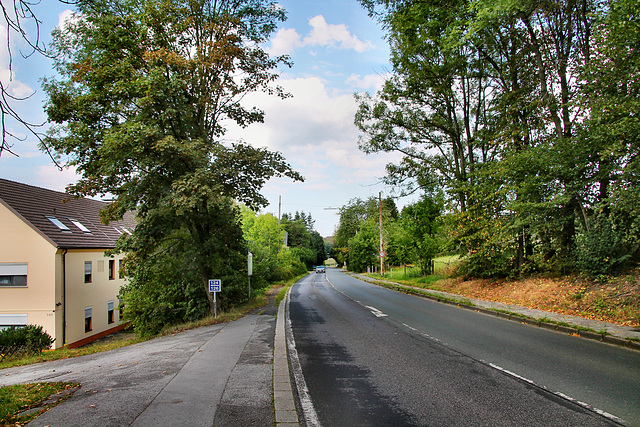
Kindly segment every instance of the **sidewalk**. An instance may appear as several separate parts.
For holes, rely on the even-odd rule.
[[[630,341],[629,339],[640,340],[640,330],[635,328],[602,321],[592,320],[570,315],[566,315],[497,302],[482,300],[440,291],[426,289],[404,285],[392,281],[371,278],[362,274],[356,274],[348,272],[348,274],[373,284],[380,283],[389,284],[406,290],[412,293],[442,302],[455,304],[465,308],[542,327],[601,341],[640,350],[640,341]]]
[[[139,426],[227,426],[232,425],[255,426],[274,425],[273,394],[273,346],[276,319],[274,315],[248,315],[236,321],[194,329],[105,352],[69,359],[10,368],[0,370],[0,386],[21,383],[49,381],[70,381],[82,384],[69,399],[48,410],[30,422],[29,426]]]

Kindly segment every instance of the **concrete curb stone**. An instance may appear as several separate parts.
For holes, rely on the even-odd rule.
[[[296,408],[291,381],[288,358],[285,329],[285,315],[286,297],[279,304],[276,322],[276,329],[274,343],[273,382],[273,396],[276,426],[281,427],[286,427],[301,426]]]

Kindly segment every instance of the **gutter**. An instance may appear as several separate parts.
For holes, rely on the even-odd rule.
[[[62,256],[62,307],[63,311],[62,316],[63,325],[62,330],[62,346],[66,345],[66,255],[69,249],[63,249]]]

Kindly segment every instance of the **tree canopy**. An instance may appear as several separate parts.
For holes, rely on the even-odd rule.
[[[391,47],[393,74],[376,95],[357,95],[360,106],[354,121],[362,132],[360,148],[367,153],[397,151],[404,155],[400,163],[387,165],[387,183],[404,186],[407,191],[423,190],[428,193],[439,187],[445,190],[452,243],[465,256],[468,273],[483,276],[508,276],[543,270],[560,272],[585,271],[607,274],[638,261],[640,254],[637,201],[639,149],[637,108],[638,98],[638,12],[630,0],[556,0],[547,2],[474,0],[462,1],[361,0],[372,16],[383,24]]]
[[[230,280],[221,296],[223,301],[234,294],[234,271],[241,271],[246,250],[236,200],[256,209],[267,202],[260,192],[264,183],[273,176],[286,176],[298,181],[303,178],[289,166],[281,154],[240,142],[225,142],[226,124],[234,122],[243,127],[263,120],[264,111],[242,104],[243,95],[257,90],[283,97],[289,96],[275,85],[277,65],[289,62],[286,57],[271,58],[261,47],[284,17],[284,11],[279,5],[262,0],[170,0],[113,0],[108,2],[80,2],[75,19],[55,33],[56,67],[61,77],[44,82],[48,98],[46,110],[50,120],[57,124],[46,141],[67,165],[74,167],[83,177],[67,190],[82,197],[108,193],[114,200],[102,214],[104,221],[119,219],[126,211],[137,212],[138,224],[132,237],[121,242],[119,248],[130,253],[138,268],[165,253],[172,242],[187,239],[203,288],[210,277],[225,276]]]

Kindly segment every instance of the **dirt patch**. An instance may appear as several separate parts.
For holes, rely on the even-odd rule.
[[[444,291],[480,299],[518,305],[530,308],[583,317],[596,320],[607,321],[629,326],[640,327],[640,270],[631,274],[607,279],[606,281],[599,281],[578,276],[567,276],[560,278],[529,278],[517,281],[506,281],[482,279],[471,280],[447,279],[438,282],[438,289]]]
[[[260,315],[277,315],[278,308],[275,302],[277,296],[282,287],[281,285],[274,285],[266,292],[265,296],[268,302],[265,306],[260,307],[250,312],[249,314]]]

